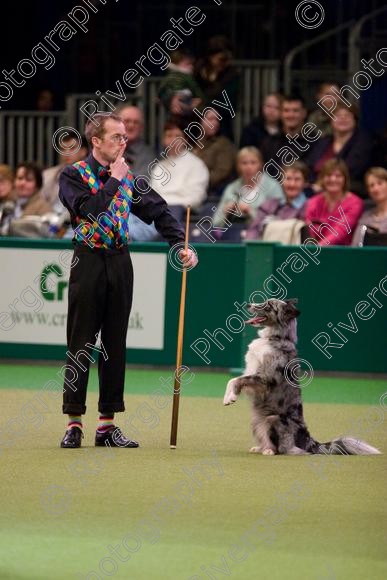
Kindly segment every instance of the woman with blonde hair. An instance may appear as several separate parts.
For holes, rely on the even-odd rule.
[[[273,199],[285,200],[281,185],[274,179],[264,172],[262,174],[263,166],[263,160],[260,151],[254,147],[244,147],[237,153],[237,170],[240,177],[228,185],[224,191],[213,219],[214,226],[223,226],[234,222],[245,223],[247,227],[256,217],[257,209],[268,199]]]
[[[353,232],[363,211],[363,201],[356,195],[349,191],[350,184],[348,168],[344,161],[337,159],[331,159],[324,164],[319,174],[318,179],[322,189],[321,193],[310,198],[307,203],[305,213],[305,220],[309,227],[309,236],[317,240],[319,245],[323,246],[332,245],[350,245],[353,236]]]
[[[362,226],[366,226],[375,232],[380,233],[387,233],[387,169],[380,167],[373,167],[367,171],[365,178],[365,182],[370,198],[374,201],[375,206],[365,211],[361,216],[352,241],[352,246],[359,246],[363,239],[363,230]]]

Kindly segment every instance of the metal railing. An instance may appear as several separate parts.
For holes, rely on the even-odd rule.
[[[14,167],[19,161],[34,160],[46,167],[57,163],[57,154],[52,144],[52,138],[55,130],[64,125],[72,127],[82,133],[87,118],[80,108],[89,100],[97,102],[99,111],[110,111],[109,107],[94,94],[84,93],[66,96],[66,111],[45,112],[27,111],[0,111],[0,163],[6,163]],[[244,61],[235,61],[235,64],[240,71],[240,88],[239,103],[233,123],[235,142],[239,143],[242,129],[253,117],[258,115],[264,97],[268,92],[277,91],[279,87],[280,65],[279,61]],[[145,134],[146,141],[157,150],[166,116],[163,106],[158,102],[158,90],[162,77],[150,77],[145,79],[136,92],[126,94],[127,102],[137,104],[143,108],[146,121]],[[116,106],[123,103],[119,100],[108,98]]]
[[[299,45],[290,51],[285,58],[284,67],[284,91],[288,94],[294,91],[300,92],[306,99],[309,103],[313,100],[315,87],[325,80],[335,80],[340,83],[346,81],[348,74],[348,68],[341,63],[336,63],[336,67],[330,66],[325,66],[313,67],[307,66],[307,54],[310,48],[314,47],[343,33],[348,33],[349,29],[355,24],[355,20],[351,20]],[[297,69],[293,68],[295,59],[300,56],[303,57],[303,66]]]
[[[310,105],[313,101],[314,91],[318,84],[325,80],[330,81],[335,81],[340,84],[350,83],[351,78],[361,67],[361,59],[365,57],[374,56],[377,50],[384,45],[387,37],[387,22],[379,17],[387,13],[387,5],[373,10],[358,21],[350,20],[308,41],[304,42],[293,49],[286,56],[284,66],[284,89],[286,93],[296,90],[303,94]],[[318,46],[321,54],[325,54],[326,40],[331,48],[335,48],[336,58],[332,55],[329,62],[335,62],[335,66],[311,66],[308,56],[309,50]],[[372,32],[369,38],[363,38],[364,27],[367,23],[372,25]],[[297,56],[302,63],[300,67],[293,67]],[[340,52],[337,47],[341,47]]]
[[[362,34],[365,24],[369,22],[377,22],[377,18],[384,13],[387,14],[387,5],[375,10],[361,18],[352,29],[350,33],[348,45],[349,49],[349,56],[348,69],[351,76],[359,70],[361,66],[361,59],[364,55],[365,51],[372,51],[370,56],[374,56],[374,43],[364,42],[361,41]],[[385,45],[387,37],[387,30],[382,30],[378,35],[383,41]],[[382,49],[382,46],[377,47]]]
[[[49,166],[54,165],[57,161],[57,153],[53,146],[52,142],[53,136],[56,130],[65,124],[65,117],[66,115],[64,111],[43,112],[29,111],[5,111],[0,113],[0,162],[15,167],[19,162],[26,161],[35,161],[42,166]]]
[[[240,86],[239,103],[234,122],[234,133],[235,141],[239,143],[242,129],[251,119],[259,114],[264,96],[269,92],[278,91],[280,79],[280,61],[261,61],[237,60],[234,65],[240,70]],[[158,95],[159,87],[163,77],[159,76],[153,76],[145,78],[135,93],[126,94],[127,102],[140,105],[143,110],[146,119],[145,138],[150,145],[157,148],[166,116],[163,106],[159,104]],[[81,131],[86,120],[86,116],[79,110],[89,100],[98,101],[99,110],[105,111],[109,110],[106,104],[96,98],[95,94],[75,94],[67,97],[66,104],[69,125]],[[116,106],[120,105],[122,101],[115,101],[109,97],[109,100]]]
[[[85,106],[88,101],[95,101],[98,105],[98,110],[105,112],[113,112],[104,101],[96,97],[96,95],[92,93],[74,93],[66,96],[66,111],[65,111],[67,122],[70,126],[76,129],[82,133],[86,122],[88,118],[86,114],[82,112],[81,107]],[[127,101],[123,101],[109,97],[109,101],[116,107],[125,102],[141,105],[140,96],[133,93],[129,93],[125,95]],[[94,107],[90,105],[85,109],[91,113],[93,113]]]

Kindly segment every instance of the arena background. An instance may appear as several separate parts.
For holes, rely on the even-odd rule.
[[[0,451],[1,479],[0,580],[50,580],[109,577],[135,580],[221,578],[280,580],[284,579],[379,580],[386,577],[386,340],[386,248],[325,247],[316,259],[302,252],[300,247],[258,242],[239,244],[195,244],[201,265],[189,272],[183,362],[189,372],[183,381],[177,450],[169,450],[169,439],[181,275],[169,262],[167,243],[132,244],[136,272],[135,305],[127,343],[126,413],[117,417],[118,425],[141,442],[140,450],[95,449],[93,443],[98,391],[96,364],[91,371],[84,443],[75,454],[58,448],[66,423],[61,411],[61,370],[64,359],[69,240],[30,240],[5,237],[0,238],[1,305],[0,364]],[[387,44],[387,13],[384,1],[375,0],[321,0],[325,16],[320,26],[310,30],[298,24],[294,13],[301,2],[280,0],[208,2],[197,4],[207,17],[185,43],[199,57],[210,35],[225,34],[233,41],[235,58],[245,70],[242,100],[234,122],[236,133],[257,114],[266,90],[299,91],[313,109],[317,85],[324,79],[351,84],[363,58],[368,60]],[[90,1],[98,11],[91,13],[86,32],[80,30],[54,54],[56,64],[47,72],[41,65],[22,88],[14,87],[12,98],[0,102],[0,162],[16,166],[35,145],[34,157],[43,165],[55,164],[58,156],[51,143],[54,129],[67,123],[82,132],[85,119],[78,108],[98,91],[115,90],[117,80],[170,26],[170,18],[180,18],[193,3],[122,0]],[[241,370],[246,347],[255,333],[250,329],[236,330],[230,318],[235,314],[235,302],[243,303],[255,290],[281,289],[273,280],[278,267],[296,252],[307,262],[285,287],[288,297],[298,297],[301,313],[298,326],[306,422],[319,442],[350,433],[381,449],[382,456],[264,457],[247,453],[251,443],[249,407],[245,398],[231,408],[222,407],[222,397],[227,380]],[[2,7],[2,70],[13,70],[21,60],[30,58],[32,48],[77,5],[71,1],[21,3],[17,0]],[[387,127],[387,76],[379,76],[360,98],[362,128],[382,134]],[[145,106],[147,139],[157,146],[165,114],[152,101],[161,70],[154,65],[150,78],[139,91],[128,91],[128,97]],[[49,123],[46,117],[30,143],[23,137],[37,115],[35,108],[38,93],[45,88],[54,93],[54,108]],[[353,326],[342,346],[324,353],[311,340],[340,321]],[[370,320],[358,317],[358,304],[377,286],[381,305]],[[48,300],[41,288],[42,272],[48,263],[62,266],[61,273],[52,272],[53,296]],[[19,299],[19,315],[11,314],[14,301]],[[219,329],[218,342],[207,337]]]

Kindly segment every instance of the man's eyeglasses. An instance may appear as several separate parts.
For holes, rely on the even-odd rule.
[[[118,135],[118,134],[110,137],[110,140],[115,143],[127,143],[128,141],[128,137],[125,135]]]

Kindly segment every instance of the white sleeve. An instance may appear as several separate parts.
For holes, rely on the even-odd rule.
[[[209,183],[209,172],[207,166],[199,159],[195,158],[195,163],[192,163],[192,170],[188,173],[184,188],[185,190],[184,195],[184,199],[187,205],[191,205],[192,208],[197,208],[206,200]]]

